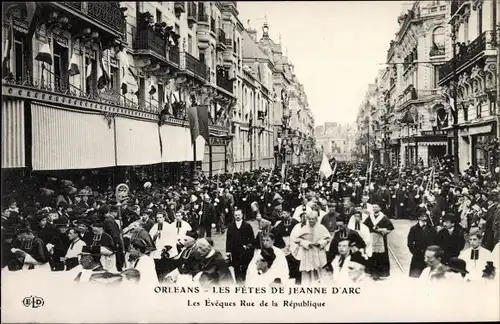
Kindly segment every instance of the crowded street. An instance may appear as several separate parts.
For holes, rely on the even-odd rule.
[[[71,314],[105,314],[134,316],[133,309],[146,310],[163,321],[198,312],[216,321],[214,310],[249,310],[267,320],[291,320],[278,315],[280,310],[307,310],[300,319],[314,320],[313,311],[340,321],[337,312],[365,313],[356,304],[384,317],[369,316],[368,322],[397,319],[405,306],[420,311],[420,303],[437,300],[432,311],[422,310],[421,317],[441,311],[455,314],[473,307],[465,298],[480,299],[499,287],[500,243],[500,7],[497,0],[383,1],[202,1],[8,2],[2,6],[1,220],[2,288],[6,285],[10,319],[51,309],[49,321],[66,321],[58,312],[76,308]],[[118,321],[149,321],[138,316]],[[447,293],[461,301],[449,302]],[[58,306],[63,299],[71,306]]]

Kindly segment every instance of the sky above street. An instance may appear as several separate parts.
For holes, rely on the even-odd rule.
[[[273,40],[278,41],[279,35],[289,58],[294,65],[297,77],[304,85],[311,109],[315,117],[315,124],[320,125],[327,121],[344,123],[354,122],[360,105],[369,84],[375,80],[378,70],[386,67],[379,64],[385,62],[388,46],[398,29],[397,18],[402,10],[403,1],[381,1],[267,2],[246,2],[238,2],[239,17],[247,28],[249,19],[251,27],[257,29],[259,39],[262,34],[262,26],[266,15],[269,28],[269,34]]]

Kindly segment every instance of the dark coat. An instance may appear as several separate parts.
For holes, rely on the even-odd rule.
[[[426,266],[424,259],[425,252],[427,247],[435,244],[437,234],[434,228],[428,225],[422,228],[418,223],[410,228],[407,239],[407,245],[412,255],[410,266],[410,277],[418,278],[423,270]]]
[[[200,282],[202,286],[206,286],[223,285],[232,284],[234,281],[226,261],[218,250],[214,255],[209,258],[204,260],[199,270],[203,272],[200,278]]]
[[[231,258],[233,266],[242,265],[248,265],[253,257],[253,253],[254,251],[253,246],[255,235],[252,227],[248,222],[243,221],[241,226],[238,230],[234,222],[228,227],[226,241],[226,252],[231,254]]]
[[[463,230],[461,230],[459,226],[455,226],[451,236],[446,228],[444,228],[439,231],[436,243],[438,245],[444,250],[444,255],[442,263],[446,263],[450,258],[454,257],[458,257],[465,245],[465,240]]]
[[[211,224],[215,222],[217,217],[216,215],[216,211],[215,206],[211,203],[203,202],[200,207],[202,212],[202,214],[199,220],[198,219],[199,223],[198,225],[205,228],[211,228]]]

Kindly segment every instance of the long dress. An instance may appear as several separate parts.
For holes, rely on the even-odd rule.
[[[372,254],[370,261],[369,271],[373,277],[389,277],[390,273],[390,267],[389,254],[387,240],[387,234],[383,235],[375,231],[376,228],[381,229],[386,229],[390,231],[394,230],[394,226],[387,216],[380,212],[378,216],[371,215],[364,221],[365,225],[369,228],[371,237],[372,247]]]

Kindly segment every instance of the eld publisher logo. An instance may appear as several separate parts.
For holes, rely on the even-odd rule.
[[[43,298],[35,296],[31,296],[29,297],[25,297],[22,302],[25,307],[38,308],[43,306],[44,305],[44,301]]]

